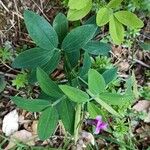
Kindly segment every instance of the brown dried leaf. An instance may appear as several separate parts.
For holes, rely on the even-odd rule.
[[[118,66],[120,71],[124,71],[124,72],[128,71],[130,66],[128,62],[126,61],[122,62],[120,62]]]
[[[118,47],[112,46],[112,51],[114,54],[115,55],[118,57],[121,57],[122,53],[122,47]]]

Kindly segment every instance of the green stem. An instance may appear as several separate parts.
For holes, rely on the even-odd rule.
[[[52,107],[56,105],[61,101],[67,98],[66,97],[65,95],[63,96],[57,100],[53,103],[51,105]]]
[[[84,84],[88,85],[88,83],[79,76],[78,75],[78,79],[82,81]]]
[[[80,127],[79,122],[80,124],[81,115],[81,111],[82,105],[81,104],[77,104],[76,109],[75,119],[74,128],[74,135],[75,145],[76,145],[78,138],[79,131]]]

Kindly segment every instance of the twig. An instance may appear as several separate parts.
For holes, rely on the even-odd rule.
[[[141,61],[142,60],[133,59],[135,62],[140,64],[145,67],[150,68],[150,66]]]
[[[0,62],[9,69],[14,71],[18,73],[21,71],[19,71],[14,69],[2,61]]]
[[[26,39],[21,38],[18,40],[26,42],[33,44],[35,44],[33,41]]]
[[[23,16],[17,12],[13,12],[13,14],[17,15],[19,18],[23,19]]]
[[[21,31],[20,23],[20,19],[18,15],[17,15],[18,25],[19,31]],[[15,5],[15,7],[17,14],[19,14],[19,12],[17,6],[16,0],[13,0]]]
[[[7,77],[14,78],[17,76],[12,74],[1,72],[0,71],[0,75],[3,75]]]
[[[8,8],[4,5],[4,3],[0,0],[0,3],[7,12],[9,12]]]
[[[43,2],[44,1],[40,0],[41,8],[43,11]]]
[[[19,91],[11,86],[6,86],[6,88],[11,90],[14,91],[18,92]],[[19,94],[18,93],[18,95],[19,95]]]
[[[135,61],[135,62],[140,64],[145,67],[150,68],[150,66],[146,64],[142,61],[135,58],[133,58],[133,61]],[[128,58],[132,59],[131,57]]]
[[[41,12],[46,19],[50,22],[50,21],[46,15],[45,15],[43,11],[34,0],[31,0],[37,7]]]
[[[0,30],[5,33],[4,34],[4,35],[8,32],[13,28],[14,28],[14,27],[16,23],[12,24],[11,20],[10,22],[12,25],[6,30]]]

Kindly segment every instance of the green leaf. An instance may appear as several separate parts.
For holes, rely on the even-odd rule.
[[[58,114],[55,108],[56,107],[50,107],[46,109],[45,109],[42,113],[39,119],[38,126],[38,135],[40,139],[44,141],[45,140],[47,139],[52,135],[56,128],[58,121]]]
[[[109,29],[110,35],[112,39],[115,44],[119,45],[123,42],[124,38],[124,28],[122,24],[112,15],[110,18],[109,27]]]
[[[50,60],[43,66],[41,67],[45,72],[50,74],[51,73],[55,70],[60,61],[61,57],[61,52],[59,51],[54,51],[54,53]]]
[[[81,10],[73,9],[69,9],[67,16],[68,20],[70,21],[74,21],[79,20],[86,16],[90,11],[92,7],[92,0],[89,0],[89,1],[84,8],[80,9]]]
[[[5,89],[6,83],[5,79],[3,78],[5,77],[0,75],[0,92],[1,92]]]
[[[57,35],[55,31],[52,27],[44,18],[33,12],[28,10],[25,10],[24,13],[24,18],[27,29],[31,37],[39,47],[44,48],[42,49],[52,50],[56,48],[58,44],[58,39]]]
[[[47,63],[51,58],[53,56],[54,50],[52,51],[48,51],[38,47],[34,48],[33,48],[25,51],[20,54],[18,55],[20,56],[17,56],[12,64],[13,67],[18,68],[24,68],[33,69],[37,67],[37,66],[41,66]]]
[[[25,87],[26,84],[28,84],[27,75],[27,73],[26,72],[22,72],[22,73],[16,75],[16,78],[12,80],[12,86],[16,86],[17,89],[24,87]]]
[[[58,103],[59,108],[59,112],[60,118],[62,121],[65,128],[69,133],[73,134],[74,128],[75,111],[75,110],[72,104],[68,99],[65,99],[61,101],[59,105]]]
[[[150,51],[150,43],[142,42],[139,44],[142,49],[146,51]]]
[[[74,51],[69,53],[65,53],[65,55],[66,61],[65,59],[66,63],[65,65],[67,65],[70,69],[71,70],[78,65],[78,62],[80,58],[80,51],[78,50],[76,51]]]
[[[88,90],[87,89],[87,93],[96,101],[98,102],[96,103],[98,103],[109,112],[114,115],[120,117],[120,114],[117,112],[109,105],[104,101],[102,100],[97,96],[96,96]]]
[[[111,105],[115,105],[122,106],[129,102],[133,100],[133,96],[131,95],[122,95],[115,93],[103,92],[105,93],[100,93],[99,98],[100,96],[100,99]]]
[[[90,91],[91,92],[96,95],[100,93],[101,92],[105,91],[105,85],[106,87],[105,81],[102,75],[97,72],[96,70],[92,69],[90,69],[88,73],[88,87]]]
[[[75,9],[79,10],[85,7],[86,7],[86,5],[91,1],[89,0],[78,0],[80,1],[73,0],[69,0],[68,7],[71,9]]]
[[[91,102],[89,102],[87,106],[87,108],[91,118],[96,118],[96,116],[101,115],[102,115],[100,108],[101,107],[99,107],[93,103]]]
[[[105,78],[104,79],[106,84],[107,84],[114,80],[117,76],[117,68],[112,68],[107,70],[101,75]]]
[[[37,79],[40,86],[43,91],[48,95],[52,97],[59,98],[62,96],[62,92],[59,88],[57,84],[49,78],[49,77],[41,68],[37,68]]]
[[[59,99],[55,98],[49,96],[42,91],[41,91],[38,97],[39,99],[43,99],[49,101],[51,103],[52,103],[58,100]]]
[[[81,69],[80,67],[79,74],[79,76],[83,76],[87,74],[91,66],[91,59],[88,53],[85,52],[83,61],[83,65]]]
[[[85,19],[83,23],[84,25],[89,24],[95,24],[96,26],[96,15],[94,15],[90,17],[86,20]],[[98,30],[99,30],[99,29],[98,28]]]
[[[109,44],[97,41],[91,41],[87,43],[83,48],[83,50],[84,50],[90,54],[95,55],[104,55],[105,56],[106,54],[107,56],[110,50],[111,50],[111,46]]]
[[[114,109],[104,101],[97,97],[94,99],[104,108],[113,115],[116,116],[120,117],[120,114]]]
[[[96,20],[96,22],[98,26],[102,26],[108,23],[109,22],[109,18],[112,13],[112,10],[105,7],[101,8],[100,9],[97,13]]]
[[[55,30],[59,38],[59,42],[61,43],[66,35],[68,31],[68,21],[65,15],[61,13],[59,13],[55,18],[53,22],[53,27]]]
[[[7,44],[4,44],[5,48],[2,48],[0,47],[0,59],[1,59],[1,61],[3,61],[5,64],[7,61],[10,61],[12,57],[13,54],[12,54],[12,46],[9,47],[9,45],[7,46]],[[7,48],[8,47],[8,48]]]
[[[74,29],[67,35],[63,41],[62,45],[62,49],[66,52],[70,53],[71,52],[76,51],[80,49],[86,45],[93,37],[96,31],[97,27],[94,25],[82,25],[84,26],[80,26]]]
[[[59,86],[62,91],[63,91],[66,96],[68,96],[69,99],[73,101],[79,103],[86,102],[90,99],[89,98],[88,94],[87,94],[79,89],[66,85],[61,85]]]
[[[115,8],[119,6],[123,0],[111,0],[107,5],[108,8]]]
[[[19,108],[32,112],[40,112],[47,107],[50,106],[50,102],[46,100],[40,99],[28,99],[20,97],[14,96],[16,97],[11,97],[11,99]]]
[[[60,61],[61,56],[61,52],[59,51],[54,51],[54,53],[50,60],[44,65],[40,67],[45,71],[45,72],[49,74],[53,72],[56,68],[58,64]],[[29,83],[33,83],[37,81],[36,74],[36,69],[32,69],[29,75],[29,80],[28,78]]]
[[[123,24],[129,27],[134,29],[141,28],[145,25],[143,24],[142,20],[139,19],[136,15],[131,12],[127,11],[119,11],[114,14],[118,21]]]

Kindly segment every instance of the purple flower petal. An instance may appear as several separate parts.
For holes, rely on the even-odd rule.
[[[89,119],[87,122],[88,124],[96,126],[94,134],[99,134],[101,130],[106,130],[108,125],[108,124],[102,121],[102,117],[101,116],[97,116],[96,119]]]
[[[100,129],[105,130],[107,129],[108,124],[103,122],[102,122],[99,127]]]
[[[97,126],[96,127],[94,134],[99,134],[101,129]]]

